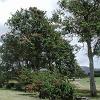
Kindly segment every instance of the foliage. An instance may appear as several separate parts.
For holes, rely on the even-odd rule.
[[[36,83],[36,85],[39,80],[41,82],[50,81],[54,79],[59,79],[60,75],[59,73],[49,71],[45,71],[41,72],[43,71],[37,71],[39,72],[33,71],[33,72],[30,70],[26,68],[23,68],[20,73],[19,76],[19,82],[22,83],[26,84],[29,83],[34,83],[32,84]]]
[[[52,24],[45,15],[45,12],[37,9],[38,8],[31,8],[27,9],[21,9],[20,11],[16,11],[16,13],[12,15],[12,17],[8,20],[7,24],[9,27],[10,32],[2,36],[2,43],[3,43],[0,50],[2,55],[1,56],[3,65],[5,66],[7,71],[9,70],[12,72],[10,73],[16,73],[11,76],[17,77],[17,76],[22,68],[25,67],[26,67],[32,70],[37,71],[43,68],[49,69],[51,71],[57,70],[58,71],[62,74],[69,75],[75,74],[76,62],[75,57],[73,53],[73,47],[71,46],[70,45],[68,41],[63,38],[62,37],[60,33],[56,31]]]
[[[25,84],[23,85],[28,84],[33,82],[33,75],[31,71],[32,70],[26,69],[28,68],[23,68],[20,72],[18,79],[20,83]]]
[[[14,83],[7,83],[6,86],[7,89],[11,89],[14,88]]]
[[[87,75],[82,69],[79,65],[78,67],[77,65],[76,70],[75,78],[82,78],[87,77]]]
[[[47,71],[43,71],[33,72],[30,73],[28,69],[27,71],[25,68],[24,72],[22,72],[19,78],[19,80],[21,80],[24,84],[24,81],[26,85],[26,83],[29,84],[28,82],[30,82],[30,81],[27,81],[31,79],[31,84],[32,82],[33,86],[33,90],[36,92],[39,92],[39,97],[42,98],[49,98],[54,99],[55,97],[55,99],[59,98],[61,99],[65,99],[74,100],[71,98],[74,98],[74,94],[75,92],[74,88],[71,84],[66,81],[66,78],[60,74],[56,72]],[[28,74],[29,73],[31,74]]]
[[[23,84],[19,83],[16,83],[14,87],[15,89],[15,90],[19,91],[23,91],[24,89],[23,88]]]
[[[50,82],[45,82],[43,85],[43,86],[40,91],[40,95],[38,95],[42,98],[50,98],[52,100],[59,100],[57,99],[66,100],[64,99],[68,100],[66,99],[70,100],[74,100],[75,93],[74,95],[75,91],[74,88],[70,83],[66,82],[63,80],[53,80],[53,82],[48,83]]]
[[[44,72],[46,71],[40,72],[42,71],[34,72],[33,70],[33,72],[30,70],[26,68],[23,68],[20,72],[18,80],[20,81],[18,82],[24,85],[22,86],[24,86],[31,83],[32,84],[33,84],[34,89],[33,87],[34,91],[39,91],[41,88],[44,82],[47,82],[45,81],[49,82],[54,79],[58,79],[60,76],[59,72],[57,75],[57,73],[53,73],[48,71]]]
[[[98,42],[93,43],[94,40],[99,41],[100,33],[100,29],[98,28],[100,25],[100,1],[98,0],[63,0],[59,1],[60,10],[57,13],[59,17],[58,18],[62,19],[60,23],[59,24],[59,19],[58,22],[56,21],[57,24],[61,26],[62,32],[62,33],[66,34],[70,34],[72,36],[78,36],[80,40],[78,41],[80,42],[84,42],[82,43],[86,42],[87,46],[87,50],[89,62],[90,70],[90,85],[91,95],[94,96],[96,95],[96,88],[94,78],[94,69],[93,56],[96,55],[96,51],[97,51],[99,46],[96,44],[100,43]],[[55,13],[53,17],[54,19],[55,17]],[[69,16],[67,15],[69,12]],[[60,11],[60,15],[59,13]],[[97,53],[99,53],[98,51]]]
[[[0,84],[4,83],[4,81],[5,83],[7,78],[5,74],[5,73],[1,72],[0,75]]]
[[[94,71],[94,76],[96,77],[100,77],[100,71]]]

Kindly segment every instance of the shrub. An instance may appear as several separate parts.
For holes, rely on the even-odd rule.
[[[100,71],[95,71],[94,74],[95,77],[100,77]]]
[[[32,83],[33,79],[33,75],[31,71],[32,70],[26,69],[28,68],[23,68],[20,72],[19,78],[19,82],[23,84],[27,84]]]
[[[39,92],[41,88],[41,86],[42,88],[44,84],[47,83],[48,83],[48,84],[53,82],[55,80],[59,80],[59,78],[61,78],[60,74],[48,72],[35,72],[33,75],[33,81],[34,91],[35,91]]]
[[[51,93],[53,90],[53,84],[51,84],[48,82],[44,82],[44,83],[41,88],[39,92],[39,97],[43,99],[48,98],[50,98],[51,94]]]
[[[34,87],[38,89],[39,95],[39,97],[44,99],[46,98],[48,98],[52,100],[58,99],[57,100],[59,99],[64,100],[73,100],[73,99],[75,95],[75,90],[73,85],[68,82],[66,82],[66,79],[64,77],[57,73],[45,72],[41,72],[37,74],[37,78],[38,76],[37,80],[39,81],[35,82],[34,83]]]
[[[29,73],[28,69],[27,71],[26,69],[21,75],[21,77],[22,75],[21,80],[25,80],[22,82],[25,84],[28,82],[32,82],[34,91],[39,92],[39,97],[44,99],[47,98],[51,99],[52,100],[57,100],[55,99],[60,100],[58,99],[65,100],[73,100],[75,92],[74,87],[68,82],[66,82],[66,78],[60,74],[55,72],[46,71],[42,72],[35,72]]]
[[[64,81],[58,81],[60,82],[55,82],[55,84],[53,83],[45,83],[41,89],[40,92],[39,97],[44,99],[47,98],[51,99],[52,100],[60,100],[58,99],[65,100],[74,100],[75,94],[75,90],[73,86],[69,83]]]
[[[20,83],[16,83],[15,86],[15,90],[22,91],[23,91],[23,85]]]
[[[13,83],[7,83],[6,86],[7,89],[11,89],[14,88],[15,84]]]
[[[33,90],[36,92],[40,91],[41,88],[43,84],[42,81],[36,81],[32,84],[35,84],[33,86]]]

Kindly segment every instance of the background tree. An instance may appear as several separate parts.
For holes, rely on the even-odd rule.
[[[98,0],[62,0],[59,2],[60,8],[58,15],[56,12],[53,16],[54,20],[56,17],[56,22],[60,22],[60,25],[63,30],[63,33],[68,34],[68,33],[73,34],[74,34],[80,38],[79,42],[84,42],[82,43],[86,42],[87,46],[88,57],[89,61],[90,73],[90,88],[91,94],[92,96],[96,96],[96,87],[94,77],[94,67],[93,58],[95,54],[94,51],[96,51],[95,48],[96,48],[96,44],[92,42],[95,40],[98,40],[98,38],[100,34],[100,1]],[[62,26],[61,24],[62,21]],[[69,17],[68,15],[69,13]]]
[[[22,69],[24,67],[32,70],[33,71],[38,71],[42,68],[44,68],[48,69],[52,71],[56,70],[62,74],[69,75],[75,75],[76,62],[75,57],[73,53],[73,48],[69,43],[67,40],[63,39],[60,33],[60,32],[55,31],[55,29],[52,24],[45,15],[45,12],[37,9],[38,8],[31,8],[27,9],[22,9],[14,14],[12,16],[8,21],[7,24],[9,26],[9,30],[11,30],[6,34],[2,36],[2,40],[1,53],[2,62],[8,70],[16,72],[15,75],[18,74],[18,70]]]

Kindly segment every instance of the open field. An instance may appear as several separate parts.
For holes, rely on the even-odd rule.
[[[89,88],[89,78],[79,79],[77,81],[77,78],[75,82],[74,80],[74,84],[77,86],[78,90],[78,94],[82,96],[86,96],[90,98],[90,100],[100,100],[100,77],[96,77],[95,80],[97,88],[98,94],[98,96],[93,98],[90,97]]]
[[[14,91],[12,90],[8,90],[0,89],[0,100],[41,100],[43,99],[39,99],[35,94],[31,94],[23,92]]]

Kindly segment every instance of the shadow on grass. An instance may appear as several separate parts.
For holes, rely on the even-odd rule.
[[[100,100],[100,91],[97,91],[97,96],[95,97],[91,97],[90,92],[89,90],[85,90],[79,89],[81,90],[77,90],[77,93],[79,96],[92,98],[94,100]]]
[[[32,97],[38,98],[38,94],[36,93],[20,93],[22,94],[17,94],[19,95]]]
[[[38,98],[38,93],[35,92],[31,93],[27,93],[23,91],[19,91],[14,89],[12,89],[0,88],[0,90],[5,90],[6,92],[6,90],[14,92],[12,91],[14,91],[17,93],[15,94],[22,96],[26,96]],[[16,92],[20,92],[21,93],[18,93]]]

